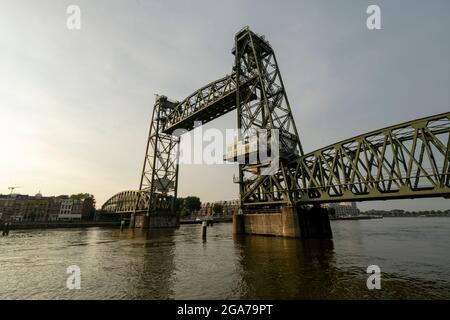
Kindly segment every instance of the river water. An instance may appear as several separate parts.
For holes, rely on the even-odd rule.
[[[354,221],[332,221],[333,240],[305,240],[258,236],[232,236],[230,223],[217,224],[209,228],[206,241],[201,240],[201,225],[185,225],[173,230],[154,230],[150,232],[99,228],[12,231],[9,237],[0,237],[0,299],[360,299],[450,299],[450,218],[390,218]],[[381,270],[381,290],[368,290],[366,284],[368,276],[366,270],[369,265],[378,265]],[[69,290],[66,286],[67,266],[78,265],[81,271],[81,289]]]

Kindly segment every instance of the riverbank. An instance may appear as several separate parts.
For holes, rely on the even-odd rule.
[[[378,219],[382,219],[383,217],[384,216],[366,215],[357,215],[359,216],[355,216],[337,217],[330,217],[330,220],[363,220]]]
[[[39,229],[47,229],[70,228],[80,228],[103,227],[120,227],[120,221],[54,221],[50,222],[15,222],[10,226],[10,230],[16,230]],[[218,218],[214,218],[214,223],[219,223],[232,222],[232,217],[222,217]],[[193,219],[186,219],[184,220],[180,220],[180,224],[201,224],[203,221],[197,221]],[[128,226],[128,222],[124,226]]]
[[[232,222],[232,217],[214,217],[213,222],[216,223]],[[180,222],[180,224],[201,224],[203,220],[187,219],[181,219]]]
[[[59,221],[53,221],[51,222],[16,222],[11,225],[10,230],[36,229],[46,229],[69,228],[80,228],[101,227],[120,227],[120,221],[75,221],[71,222],[67,221],[63,222]]]

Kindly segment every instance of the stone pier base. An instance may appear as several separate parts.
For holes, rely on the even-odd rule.
[[[281,208],[281,212],[277,213],[265,213],[237,214],[233,216],[233,232],[236,234],[246,234],[265,235],[289,237],[312,238],[332,238],[332,233],[327,209],[316,206],[311,208],[287,206]]]
[[[159,214],[152,214],[147,216],[145,215],[137,215],[132,219],[130,221],[130,227],[146,229],[149,228],[168,228],[179,227],[179,219],[176,215],[165,213]]]

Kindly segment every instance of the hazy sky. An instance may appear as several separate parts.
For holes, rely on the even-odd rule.
[[[0,193],[9,193],[8,186],[23,186],[19,193],[53,195],[86,192],[95,194],[99,205],[118,191],[138,188],[151,113],[156,93],[175,99],[182,99],[200,87],[231,72],[233,61],[231,52],[236,31],[247,25],[268,39],[275,50],[302,143],[306,152],[352,136],[397,123],[450,110],[450,37],[450,1],[362,1],[131,1],[73,1],[0,0]],[[232,183],[232,175],[237,171],[235,165],[183,165],[180,169],[180,195],[197,195],[204,201],[238,198],[238,186]],[[415,200],[359,203],[360,208],[450,209],[450,199]],[[369,4],[378,4],[381,8],[382,30],[369,31],[366,27],[366,9]],[[82,30],[70,30],[66,28],[67,6],[75,4],[81,8]],[[210,123],[204,127],[236,128],[236,116],[234,112]]]

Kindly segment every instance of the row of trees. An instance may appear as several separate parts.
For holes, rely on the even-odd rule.
[[[74,194],[70,195],[70,199],[78,200],[82,200],[90,198],[95,202],[95,198],[94,195],[87,193],[77,193],[79,194]]]
[[[77,194],[73,194],[68,198],[75,200],[85,200],[84,206],[86,207],[82,210],[87,210],[84,214],[84,219],[91,220],[93,220],[95,216],[96,206],[95,196],[89,193],[79,193]]]
[[[183,197],[179,197],[176,199],[175,206],[175,212],[182,218],[188,217],[197,212],[201,209],[201,202],[199,197],[193,196]],[[81,200],[91,198],[95,207],[95,199],[93,195],[88,193],[80,193],[78,194],[74,194],[69,197],[72,199]],[[223,205],[219,203],[214,203],[212,209],[215,214],[219,214],[223,213]]]
[[[193,196],[187,196],[189,197],[181,198],[181,197],[176,199],[175,206],[175,210],[181,218],[186,218],[184,217],[190,216],[201,209],[201,202],[199,197]],[[215,203],[212,209],[215,214],[219,214],[223,212],[223,205],[219,203]]]
[[[184,198],[179,197],[176,199],[175,206],[175,212],[177,212],[180,217],[183,218],[191,215],[195,212],[201,209],[201,202],[199,197],[193,196],[189,196]]]
[[[223,212],[223,205],[219,203],[214,203],[213,208],[212,207],[214,214],[222,214]]]

